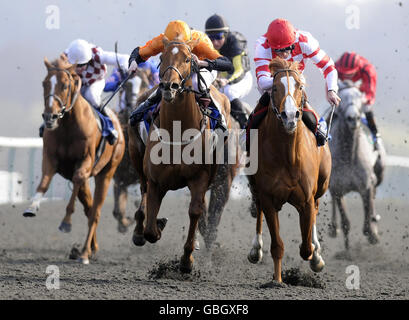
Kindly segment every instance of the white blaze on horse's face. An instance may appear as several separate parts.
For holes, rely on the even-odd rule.
[[[282,84],[284,85],[285,91],[285,95],[286,97],[284,103],[284,109],[282,113],[282,120],[285,128],[288,133],[293,133],[296,128],[298,119],[297,114],[298,109],[297,104],[294,97],[295,91],[296,83],[295,79],[291,76],[285,76],[280,79]],[[285,116],[283,116],[284,112]]]
[[[55,87],[57,83],[57,79],[56,75],[53,75],[50,79],[51,88],[50,91],[49,104],[49,108],[51,108],[53,104],[54,98],[53,96],[55,92]]]
[[[174,47],[171,52],[172,52],[173,55],[176,55],[179,51],[180,50],[176,47]]]

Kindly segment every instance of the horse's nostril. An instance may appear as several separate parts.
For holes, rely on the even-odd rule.
[[[285,112],[281,112],[281,118],[283,119],[287,119],[287,114]]]
[[[175,83],[172,83],[171,85],[171,89],[176,90],[180,89],[179,88],[179,84]]]
[[[299,118],[300,114],[300,112],[298,110],[296,113],[296,118]]]

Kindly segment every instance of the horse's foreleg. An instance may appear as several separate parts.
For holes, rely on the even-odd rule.
[[[265,197],[265,199],[262,199],[262,207],[270,233],[271,239],[271,245],[270,249],[271,255],[273,259],[274,265],[274,274],[273,279],[281,284],[282,280],[281,274],[282,268],[282,260],[284,252],[284,245],[279,233],[279,224],[278,211],[274,208],[273,203],[270,197]]]
[[[41,180],[36,190],[36,194],[32,198],[30,206],[24,211],[23,216],[26,217],[35,217],[37,212],[38,212],[40,207],[40,203],[44,195],[48,189],[50,185],[52,179],[56,172],[56,164],[52,163],[52,162],[45,153],[43,153],[42,170],[42,175]]]
[[[336,211],[336,202],[337,196],[333,193],[331,191],[332,214],[331,223],[330,223],[328,232],[330,237],[335,238],[339,234],[339,230],[337,222]]]
[[[162,200],[165,194],[162,190],[160,190],[158,185],[155,184],[150,180],[147,185],[147,219],[146,226],[144,232],[144,238],[151,243],[157,242],[161,237],[161,232],[165,225],[160,222],[164,219],[159,220],[157,218]]]
[[[316,219],[318,212],[319,202],[318,198],[315,202],[314,215],[313,219],[312,234],[312,242],[314,246],[314,250],[312,259],[310,261],[310,268],[315,272],[321,272],[325,265],[325,263],[321,255],[321,247],[319,242],[317,229],[316,226]]]
[[[132,239],[134,244],[137,246],[143,246],[146,242],[145,238],[144,237],[144,223],[146,211],[147,199],[147,186],[146,181],[143,177],[140,182],[141,200],[139,206],[135,213],[135,218],[136,224],[133,235]]]
[[[305,206],[299,208],[299,217],[301,233],[302,238],[302,242],[300,246],[300,256],[305,260],[311,260],[313,252],[312,237],[312,229],[315,219],[315,213],[314,209],[315,205],[314,200],[311,196],[311,199],[307,202]]]
[[[189,273],[192,271],[193,265],[194,260],[192,254],[194,247],[195,234],[200,216],[204,213],[206,209],[205,204],[205,194],[207,190],[207,181],[206,177],[202,177],[202,179],[189,182],[188,186],[190,190],[191,194],[191,201],[189,207],[189,215],[190,221],[187,239],[184,246],[184,253],[181,258],[180,263],[180,270],[184,273]]]
[[[263,243],[262,234],[263,216],[263,212],[260,207],[259,201],[254,198],[254,204],[256,208],[256,234],[253,240],[252,244],[252,248],[248,256],[248,260],[252,263],[257,263],[261,261],[263,256]]]
[[[363,201],[365,218],[364,216],[364,225],[363,232],[365,236],[367,236],[368,240],[371,244],[375,244],[379,243],[378,226],[377,221],[381,218],[375,214],[374,203],[374,188],[372,187],[363,192],[361,195]]]
[[[344,196],[342,196],[334,198],[339,209],[341,220],[341,224],[344,235],[344,239],[345,247],[346,250],[349,250],[349,240],[350,222],[347,216],[346,211],[345,201],[343,197]]]
[[[108,173],[101,173],[95,177],[95,184],[94,199],[91,210],[89,212],[88,228],[88,232],[86,240],[79,259],[83,264],[89,264],[89,259],[92,253],[98,251],[98,246],[96,238],[96,230],[99,222],[101,210],[108,191],[110,182],[112,178],[115,168],[111,168]]]
[[[231,186],[232,182],[232,178],[230,174],[230,170],[229,165],[220,165],[218,169],[218,173],[212,186],[211,191],[209,206],[207,215],[208,219],[205,232],[203,233],[205,242],[207,248],[211,248],[213,244],[217,237],[217,228],[220,223],[221,217],[225,206],[228,200]]]
[[[71,232],[72,226],[71,217],[75,209],[75,200],[78,194],[80,188],[80,184],[74,184],[72,194],[68,204],[66,208],[66,214],[61,223],[59,227],[59,230],[63,232],[67,233]]]
[[[123,185],[124,184],[118,185],[116,182],[114,185],[114,207],[113,216],[117,219],[118,223],[118,231],[121,233],[126,233],[129,226],[133,221],[126,216],[126,208],[127,204],[128,196],[127,186]]]

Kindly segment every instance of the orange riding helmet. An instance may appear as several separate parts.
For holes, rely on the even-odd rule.
[[[276,19],[271,22],[265,35],[266,39],[267,37],[268,45],[273,49],[281,49],[286,48],[292,45],[295,41],[296,37],[296,33],[295,29],[291,23],[287,20],[283,19]]]
[[[187,41],[191,40],[191,32],[190,27],[183,21],[179,20],[175,20],[170,22],[166,28],[164,34],[169,40],[173,40],[175,39],[177,35],[182,35],[182,37],[183,41]]]

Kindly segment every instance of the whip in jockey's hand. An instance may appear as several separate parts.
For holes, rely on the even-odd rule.
[[[136,71],[138,68],[138,66],[135,60],[133,60],[130,65],[128,71],[132,73]]]

